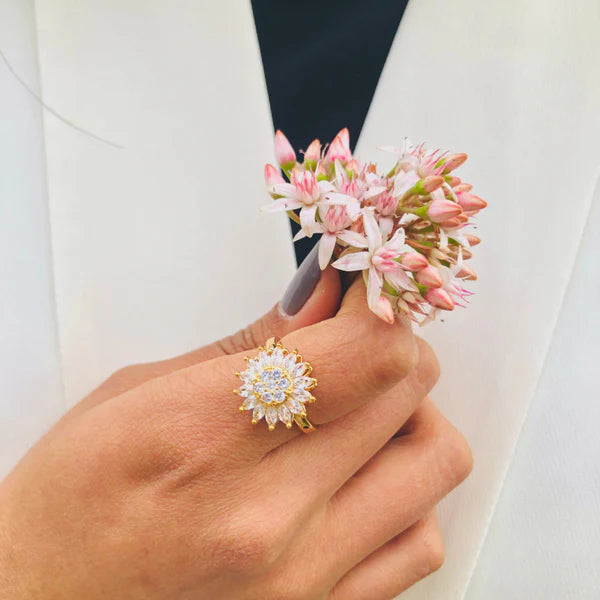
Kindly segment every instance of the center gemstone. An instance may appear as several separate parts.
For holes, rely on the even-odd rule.
[[[275,405],[283,403],[287,398],[292,389],[292,383],[290,375],[284,370],[276,367],[274,368],[269,367],[262,370],[254,380],[253,389],[254,394],[262,403],[270,405]]]

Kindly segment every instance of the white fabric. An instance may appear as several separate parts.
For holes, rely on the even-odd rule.
[[[236,330],[265,312],[279,298],[295,268],[286,216],[261,214],[260,207],[268,202],[261,169],[272,159],[272,123],[250,5],[233,0],[218,2],[90,2],[74,5],[68,0],[38,0],[36,6],[16,0],[2,3],[2,47],[21,77],[37,89],[36,42],[39,46],[43,100],[79,127],[125,146],[120,150],[76,131],[45,111],[43,129],[40,108],[2,64],[0,74],[4,135],[0,136],[2,176],[1,262],[2,268],[2,387],[0,433],[0,473],[4,473],[57,416],[120,366],[182,353]],[[48,197],[45,188],[44,143],[47,156]]]
[[[173,1],[71,3],[66,0],[37,0],[36,7],[18,0],[0,3],[1,46],[25,80],[37,87],[36,32],[45,101],[78,125],[125,146],[122,151],[79,133],[44,113],[45,142],[39,107],[0,64],[0,107],[11,119],[2,119],[0,197],[1,334],[0,473],[6,470],[55,417],[118,366],[182,352],[233,330],[262,313],[280,294],[294,267],[286,220],[258,213],[264,198],[260,169],[271,153],[271,123],[249,3]],[[600,160],[600,16],[597,1],[507,0],[503,2],[412,0],[400,26],[360,140],[359,155],[376,159],[375,145],[401,142],[403,136],[471,154],[462,174],[490,204],[479,220],[483,243],[475,249],[474,266],[481,276],[471,306],[422,331],[439,354],[443,375],[433,397],[469,440],[477,463],[472,477],[442,504],[440,513],[448,550],[445,567],[402,597],[414,600],[595,598],[600,587],[598,505],[598,391],[593,368],[598,346],[598,191],[594,192]],[[44,147],[47,153],[48,193],[46,197]]]
[[[44,145],[40,107],[16,81],[4,64],[0,63],[0,417],[0,479],[5,474],[27,448],[56,420],[63,410],[63,397],[55,315],[45,177]],[[30,3],[15,0],[10,2],[0,2],[0,48],[22,77],[37,88],[38,75],[34,11]]]
[[[545,598],[571,597],[539,590],[577,589],[577,574],[598,552],[598,518],[590,508],[590,496],[600,497],[598,467],[585,473],[576,466],[589,464],[600,455],[597,435],[570,448],[570,463],[563,460],[553,437],[541,435],[534,415],[554,411],[558,396],[544,397],[543,368],[557,365],[551,375],[555,393],[594,388],[588,379],[578,382],[578,357],[600,347],[596,326],[596,339],[562,346],[555,335],[556,322],[584,319],[574,337],[597,312],[597,263],[600,247],[597,228],[581,255],[577,251],[590,208],[600,155],[600,9],[596,0],[566,3],[561,0],[505,0],[501,2],[414,0],[408,6],[387,61],[360,140],[358,154],[375,158],[374,146],[401,142],[402,136],[471,154],[461,173],[490,204],[478,220],[483,243],[474,249],[473,266],[481,274],[470,306],[423,330],[441,359],[442,378],[432,397],[469,440],[475,457],[475,470],[469,479],[440,506],[448,556],[442,569],[401,597],[411,600],[446,600],[464,598],[472,579],[470,599]],[[539,463],[533,466],[523,452],[514,455],[515,444],[535,392],[537,410],[528,421],[522,437],[534,444]],[[476,565],[510,462],[516,461],[487,544],[481,569]],[[553,486],[551,498],[536,493],[531,484],[552,474],[553,481],[570,481],[581,490]],[[596,567],[573,597],[580,599],[597,598],[600,580]],[[597,411],[598,385],[593,394],[577,396],[576,403],[582,413]],[[567,297],[575,261],[586,293]],[[561,554],[562,539],[555,532],[574,531],[570,548],[578,556]],[[538,543],[550,548],[521,561],[517,547],[530,548]],[[565,558],[571,567],[544,564],[549,556]],[[575,534],[587,528],[591,534],[580,539]],[[519,495],[518,485],[527,485],[527,495]],[[581,508],[573,497],[588,498]],[[581,519],[574,530],[566,524]],[[564,314],[566,297],[571,316]],[[518,517],[525,510],[531,521]],[[563,429],[554,418],[558,436]],[[534,585],[542,573],[547,580]],[[539,502],[548,505],[536,513]]]

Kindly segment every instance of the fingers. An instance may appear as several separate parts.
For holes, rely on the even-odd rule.
[[[419,357],[417,367],[390,390],[336,421],[320,426],[317,435],[292,440],[263,459],[267,470],[276,469],[281,472],[281,485],[288,484],[293,490],[299,484],[294,475],[296,471],[293,467],[295,463],[310,464],[311,468],[305,472],[301,482],[317,495],[328,499],[357,471],[391,439],[406,422],[433,387],[439,378],[439,364],[430,346],[418,336],[416,340]]]
[[[330,567],[343,573],[422,517],[469,474],[472,467],[472,459],[467,443],[457,430],[444,418],[428,398],[419,408],[412,419],[414,429],[410,434],[393,439],[351,479],[345,484],[331,500],[328,513],[323,522],[323,559],[338,563]]]
[[[391,600],[418,581],[440,568],[444,559],[444,550],[443,541],[437,518],[434,510],[405,531],[388,542],[366,558],[343,576],[330,593],[328,600]]]
[[[119,395],[138,386],[151,379],[163,376],[210,359],[229,354],[233,354],[256,348],[272,336],[283,336],[295,330],[332,317],[338,309],[340,300],[340,279],[336,269],[329,268],[322,272],[317,286],[302,308],[293,316],[286,315],[278,303],[265,315],[247,327],[228,337],[203,347],[173,358],[154,362],[127,366],[116,372],[101,385],[73,408],[66,417],[70,418],[87,410],[109,398]]]
[[[358,279],[350,288],[344,297],[340,310],[334,318],[293,332],[282,339],[283,345],[291,350],[297,348],[313,368],[312,376],[318,379],[318,386],[313,393],[317,398],[317,402],[310,406],[310,420],[317,425],[338,419],[390,389],[401,380],[417,365],[418,350],[409,320],[402,318],[392,325],[382,321],[369,310],[366,299],[366,291],[363,281]]]

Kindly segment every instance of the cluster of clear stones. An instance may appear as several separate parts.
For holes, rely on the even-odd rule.
[[[255,358],[247,360],[247,369],[238,375],[244,384],[234,392],[246,399],[239,410],[253,410],[253,423],[264,417],[268,423],[269,429],[273,429],[278,420],[283,422],[287,427],[291,427],[294,415],[305,415],[305,403],[315,400],[309,392],[316,386],[316,380],[308,376],[311,370],[310,365],[302,360],[296,353],[289,353],[279,345],[271,350],[261,350]]]

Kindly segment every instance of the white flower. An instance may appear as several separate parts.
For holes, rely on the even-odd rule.
[[[416,284],[405,272],[397,260],[406,250],[404,229],[400,227],[391,238],[384,243],[382,234],[374,215],[375,208],[371,207],[364,209],[363,220],[368,249],[364,251],[347,254],[333,263],[334,267],[345,271],[368,270],[367,289],[368,306],[375,311],[380,297],[384,279],[396,290],[405,290],[418,291]]]

